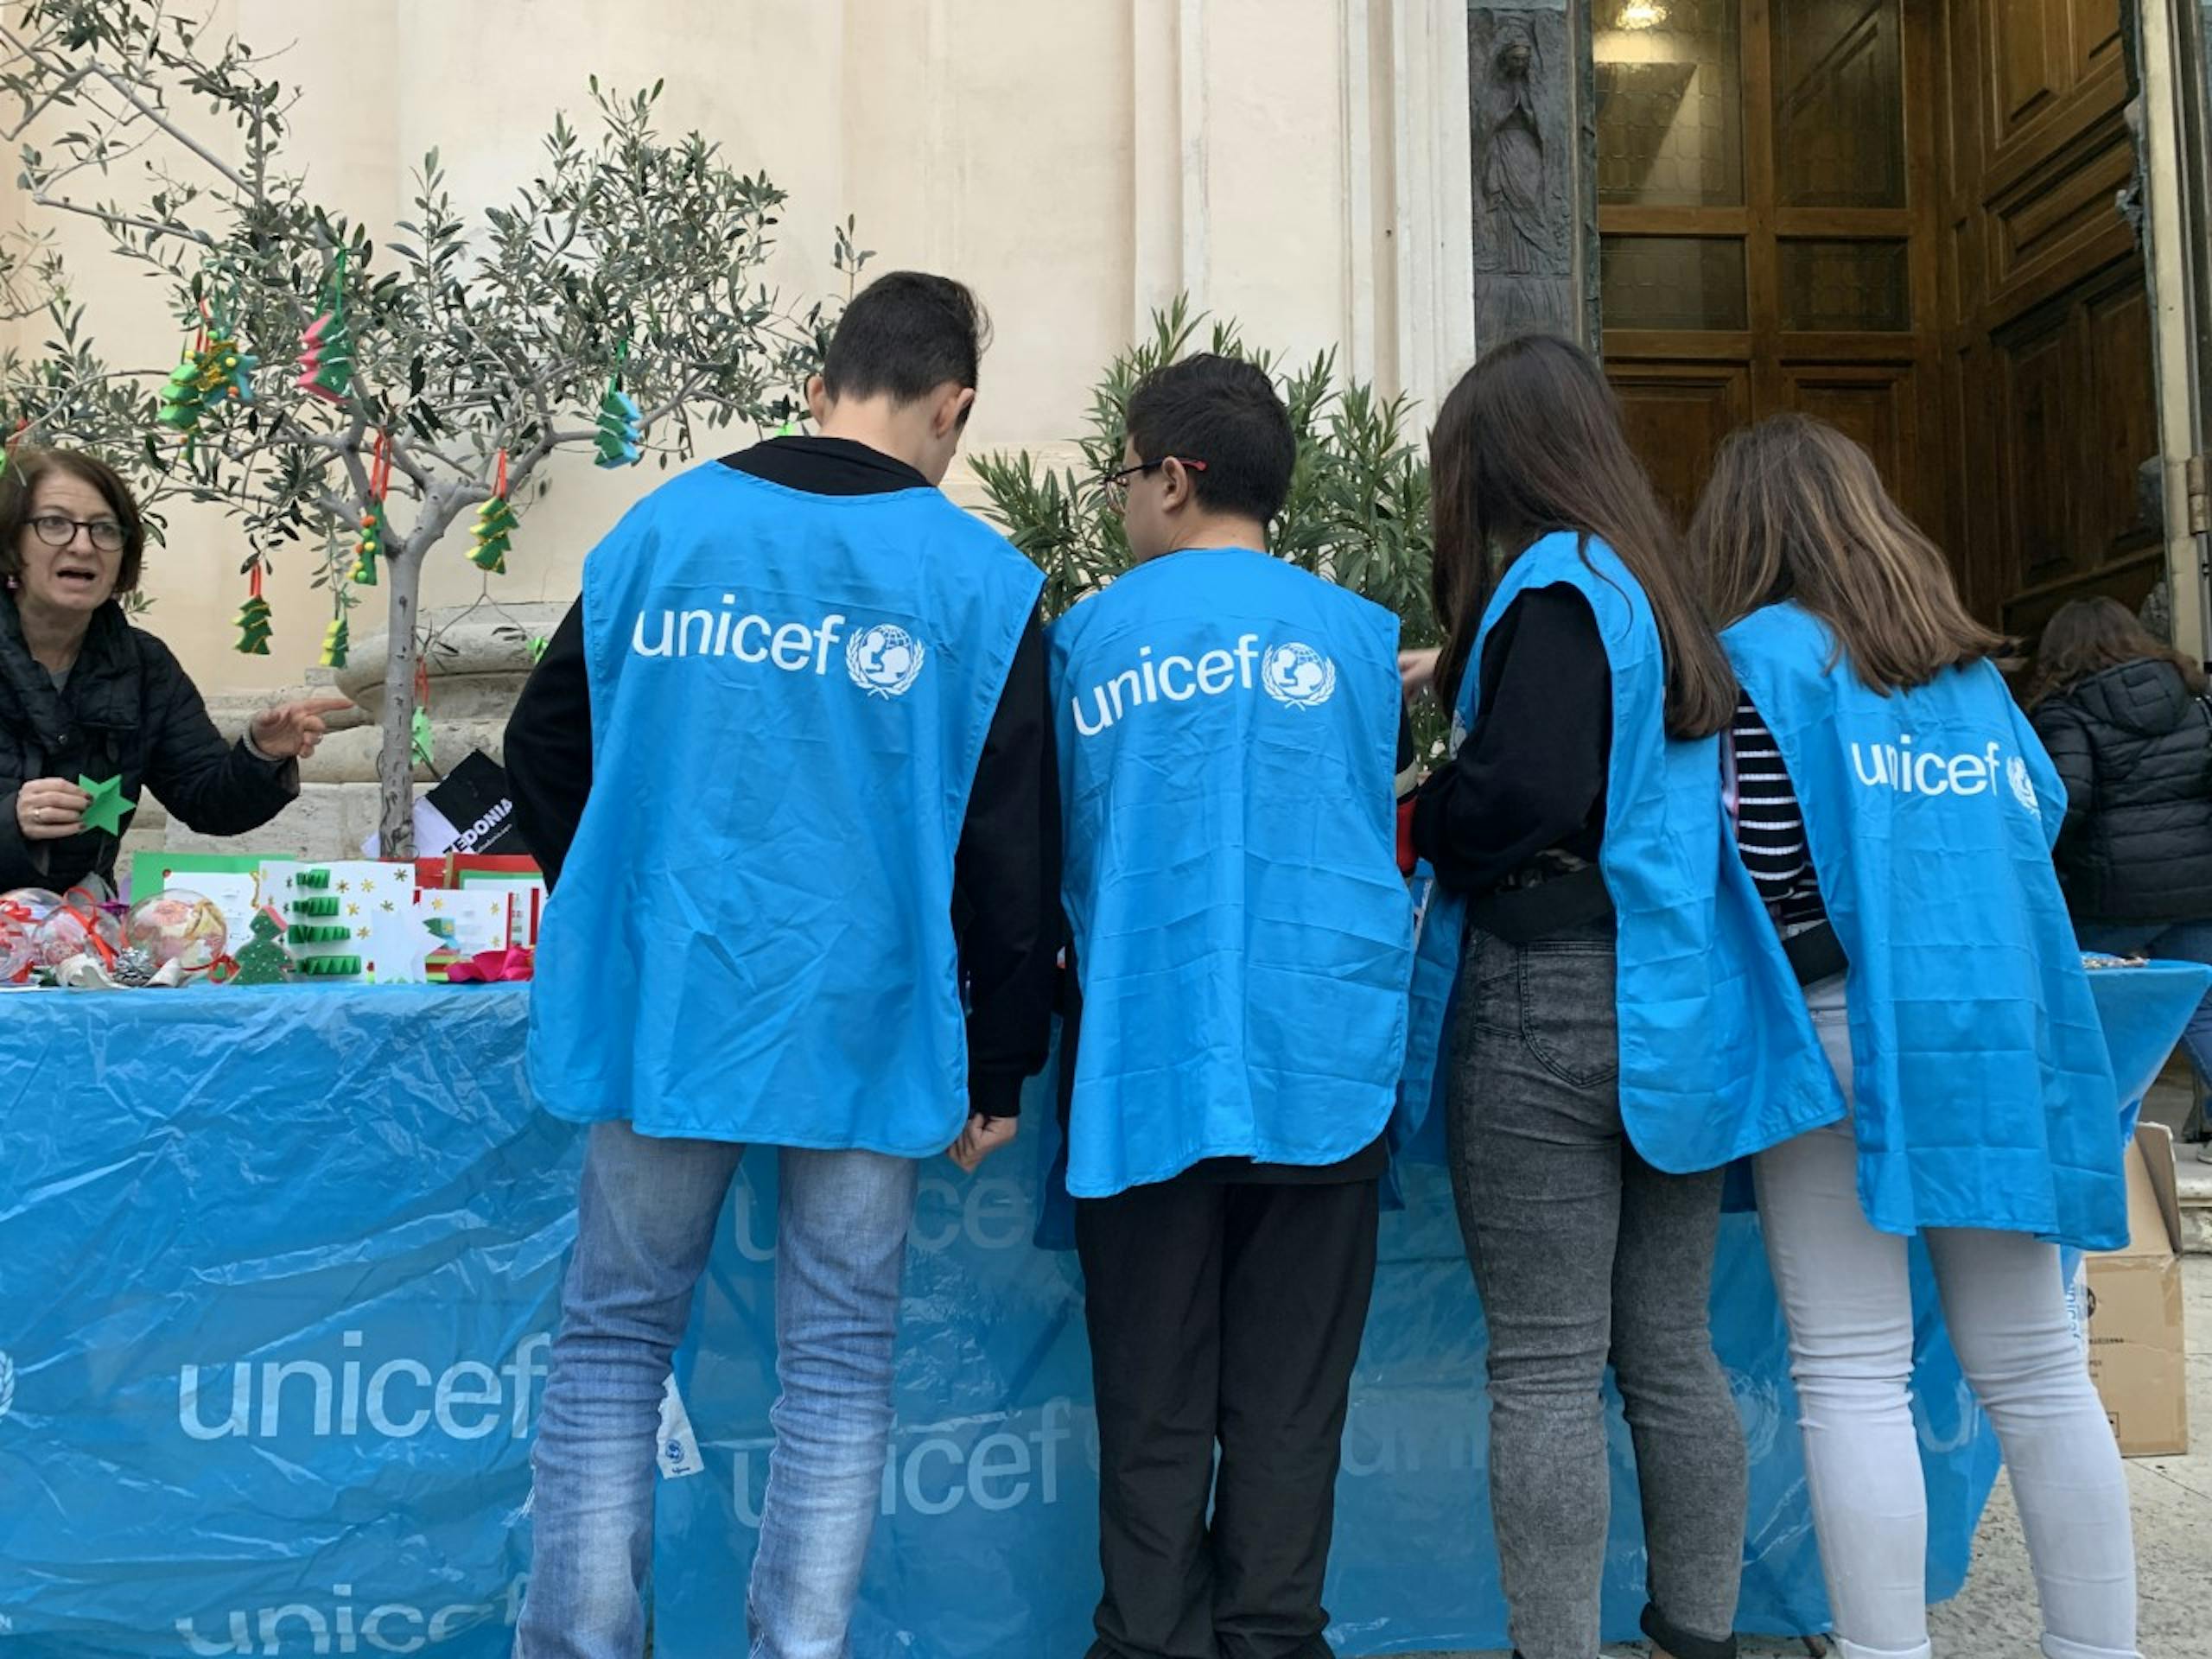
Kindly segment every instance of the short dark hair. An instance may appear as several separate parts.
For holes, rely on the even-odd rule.
[[[1289,493],[1298,449],[1287,409],[1266,372],[1252,363],[1206,353],[1166,365],[1148,375],[1129,397],[1127,413],[1128,436],[1140,461],[1148,462],[1172,457],[1205,463],[1191,474],[1197,499],[1210,511],[1241,512],[1267,524],[1281,511]]]
[[[69,474],[99,492],[123,529],[124,539],[115,591],[119,594],[135,591],[142,577],[146,535],[144,522],[131,491],[116,470],[97,456],[79,449],[24,448],[8,458],[4,473],[0,474],[0,575],[13,577],[21,575],[20,540],[33,515],[32,507],[39,482],[55,472]]]
[[[930,273],[904,270],[887,273],[861,291],[847,306],[826,349],[822,373],[831,397],[890,396],[900,404],[913,403],[947,382],[968,389],[977,385],[979,359],[989,341],[990,321],[971,289],[956,280]]]

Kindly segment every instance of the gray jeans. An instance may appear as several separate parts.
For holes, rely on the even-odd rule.
[[[1679,1659],[1727,1655],[1738,1594],[1747,1497],[1746,1450],[1727,1380],[1710,1345],[1708,1302],[1722,1184],[1720,1172],[1679,1177],[1656,1171],[1627,1142],[1618,1103],[1614,948],[1609,923],[1520,947],[1471,930],[1462,969],[1448,1103],[1451,1165],[1463,1234],[1488,1322],[1491,1506],[1512,1640],[1524,1659],[1591,1659],[1597,1654],[1610,1492],[1602,1376],[1611,1363],[1635,1447],[1649,1560],[1645,1630]]]

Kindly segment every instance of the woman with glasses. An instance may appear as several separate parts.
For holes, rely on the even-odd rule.
[[[298,796],[298,766],[324,734],[323,715],[347,706],[343,698],[301,702],[263,711],[240,741],[227,745],[217,733],[198,691],[166,645],[127,621],[115,596],[136,588],[143,563],[144,524],[126,485],[103,461],[77,451],[29,450],[9,460],[0,484],[0,891],[30,886],[64,890],[93,874],[112,880],[119,833],[84,822],[91,798],[79,783],[118,780],[126,802],[149,787],[175,817],[203,835],[240,835],[261,827]]]

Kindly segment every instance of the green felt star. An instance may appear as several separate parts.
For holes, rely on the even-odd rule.
[[[77,786],[92,798],[82,814],[82,822],[87,828],[103,830],[119,837],[122,833],[122,819],[135,810],[135,803],[125,799],[121,793],[121,780],[119,776],[99,782],[80,775]]]

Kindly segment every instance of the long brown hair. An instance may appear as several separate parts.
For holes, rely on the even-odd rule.
[[[1795,414],[1778,416],[1733,434],[1724,444],[1687,537],[1711,616],[1722,627],[1766,605],[1791,598],[1827,625],[1862,682],[1879,693],[1926,683],[1945,669],[2005,654],[2009,642],[1967,613],[1943,556],[1891,499],[1867,451],[1830,425]]]
[[[2147,659],[2171,664],[2179,672],[2190,694],[2201,696],[2207,691],[2207,677],[2202,666],[2153,636],[2126,607],[2109,597],[2075,600],[2061,607],[2045,626],[2037,652],[2035,687],[2030,700],[2031,705],[2062,694],[2088,676],[2129,662]]]
[[[1454,701],[1495,583],[1491,549],[1503,554],[1500,570],[1544,534],[1563,531],[1604,542],[1641,586],[1657,626],[1666,670],[1665,728],[1674,737],[1707,736],[1728,724],[1736,700],[1735,677],[1691,594],[1671,527],[1626,439],[1617,400],[1593,359],[1573,343],[1553,336],[1516,338],[1484,357],[1461,379],[1443,404],[1432,435],[1433,601],[1448,643],[1436,684],[1448,708]]]
[[[15,576],[21,575],[20,537],[30,520],[38,484],[54,472],[69,474],[99,493],[124,531],[124,539],[115,590],[118,594],[135,591],[141,579],[146,537],[144,523],[132,493],[118,474],[103,460],[87,452],[72,449],[25,447],[7,459],[4,473],[0,473],[0,575]]]

